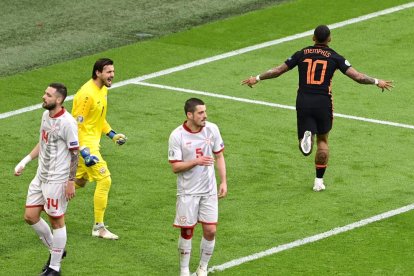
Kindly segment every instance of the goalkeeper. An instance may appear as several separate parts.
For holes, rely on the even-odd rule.
[[[106,58],[96,60],[92,73],[92,78],[81,87],[74,97],[72,113],[78,124],[80,151],[79,163],[76,176],[75,184],[76,188],[84,187],[87,181],[96,182],[96,186],[94,196],[94,217],[95,222],[92,231],[92,236],[106,239],[117,240],[118,236],[110,232],[106,227],[104,223],[104,216],[107,205],[109,192],[111,185],[111,176],[106,163],[99,152],[101,135],[105,135],[114,141],[116,145],[123,145],[127,140],[125,135],[114,131],[106,120],[108,87],[112,86],[112,81],[114,77],[114,68],[113,61]]]

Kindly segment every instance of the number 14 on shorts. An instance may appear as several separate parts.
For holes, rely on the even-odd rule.
[[[55,208],[56,211],[58,208],[59,199],[49,198],[47,198],[47,209]]]

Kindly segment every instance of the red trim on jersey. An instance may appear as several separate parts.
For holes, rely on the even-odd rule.
[[[183,124],[183,127],[186,131],[191,133],[194,134],[198,133],[202,131],[203,127],[201,127],[199,131],[194,132],[189,128],[188,127],[186,124],[187,123],[187,119]]]
[[[72,147],[74,148],[69,148],[69,150],[78,150],[80,148],[78,147]]]
[[[182,160],[169,160],[169,163],[173,163],[184,162]]]
[[[45,205],[26,205],[25,208],[31,208],[42,207]]]
[[[224,149],[223,147],[220,151],[216,152],[213,151],[214,154],[219,154],[219,153],[224,151]]]
[[[65,109],[62,105],[62,109],[52,117],[50,118],[56,118],[61,116],[65,113]]]

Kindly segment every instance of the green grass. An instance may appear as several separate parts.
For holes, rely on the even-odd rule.
[[[115,2],[110,0],[84,1],[49,0],[37,2],[4,0],[2,4],[2,19],[0,23],[0,57],[0,76],[11,75],[26,70],[33,69],[87,55],[113,48],[188,29],[198,25],[272,5],[278,4],[281,0],[267,0],[263,1],[253,0],[224,1],[214,0],[199,0],[149,1],[141,0],[137,1],[125,0]]]
[[[229,196],[220,202],[220,220],[216,248],[210,266],[216,265],[341,226],[412,203],[414,194],[412,164],[414,138],[412,130],[336,118],[330,138],[332,155],[326,175],[327,192],[314,194],[311,190],[314,174],[312,157],[303,158],[297,149],[295,111],[203,96],[207,104],[209,120],[218,124],[226,144]],[[178,231],[171,226],[175,211],[175,177],[167,161],[167,143],[170,132],[185,119],[181,106],[190,94],[133,85],[110,90],[108,120],[115,129],[129,135],[128,144],[119,148],[103,137],[102,154],[110,166],[113,180],[106,220],[112,230],[121,237],[117,242],[91,239],[90,232],[93,221],[92,206],[94,183],[79,191],[70,205],[67,216],[68,240],[68,256],[63,263],[63,274],[70,275],[178,275],[177,244]],[[44,87],[51,81],[60,80],[68,84],[73,92],[88,79],[92,63],[99,55],[115,58],[118,81],[265,41],[308,30],[320,23],[317,11],[330,24],[407,1],[356,1],[328,3],[326,9],[318,10],[319,4],[326,2],[319,0],[312,5],[306,1],[297,1],[196,28],[159,39],[127,46],[79,59],[0,79],[3,112],[38,103]],[[413,9],[334,30],[332,47],[347,57],[356,68],[374,76],[395,79],[397,86],[393,92],[381,94],[375,87],[358,85],[338,73],[334,80],[335,112],[411,124],[409,109],[412,98],[409,94],[412,83],[408,61],[412,36]],[[408,275],[414,262],[411,255],[413,216],[410,212],[374,224],[217,273],[225,275]],[[1,188],[3,195],[0,203],[1,233],[3,237],[0,241],[0,266],[4,275],[35,275],[42,266],[48,255],[31,228],[24,223],[22,218],[27,187],[35,172],[36,163],[32,162],[21,178],[12,177],[12,170],[19,160],[29,152],[36,142],[41,109],[1,120]],[[294,104],[297,72],[290,72],[276,80],[263,82],[253,89],[240,86],[241,79],[265,70],[282,62],[297,49],[309,44],[309,37],[154,79],[150,82],[290,105]],[[192,271],[197,264],[200,230],[198,226],[193,243]],[[265,22],[272,22],[279,27],[263,28]],[[333,7],[342,11],[339,15],[332,12]],[[297,20],[291,20],[293,14],[298,14]]]

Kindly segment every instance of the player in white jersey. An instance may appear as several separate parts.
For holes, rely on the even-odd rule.
[[[46,110],[43,114],[40,130],[39,141],[30,154],[21,160],[15,168],[15,175],[20,176],[28,162],[38,156],[38,167],[36,175],[30,183],[26,201],[25,220],[36,232],[50,253],[49,258],[40,275],[60,275],[60,264],[62,259],[66,254],[65,249],[67,238],[64,216],[67,208],[68,201],[74,197],[75,193],[74,181],[78,162],[78,150],[79,146],[77,124],[74,118],[62,105],[67,95],[67,88],[61,83],[52,83],[47,88],[43,96],[43,106]],[[53,232],[40,215],[43,209],[47,213]]]
[[[200,261],[197,271],[197,275],[207,275],[207,269],[208,263],[214,250],[216,227],[218,219],[218,199],[227,196],[226,167],[223,153],[224,144],[217,125],[206,121],[207,117],[206,107],[202,99],[192,98],[186,101],[184,108],[187,120],[170,134],[168,156],[173,172],[177,174],[177,191],[176,214],[174,226],[182,229],[178,245],[180,257],[180,275],[190,275],[189,265],[193,232],[196,224],[200,222],[203,228],[203,235],[200,246]],[[214,167],[215,158],[220,179],[219,193],[217,196],[217,186]]]

